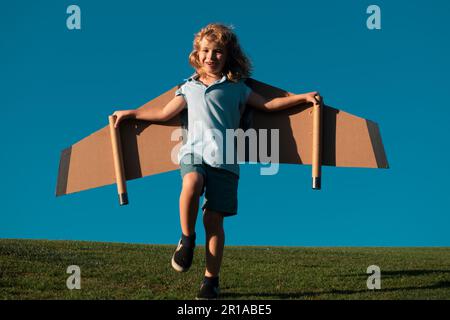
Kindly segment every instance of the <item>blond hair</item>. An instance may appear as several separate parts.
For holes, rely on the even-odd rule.
[[[200,76],[204,75],[199,59],[200,43],[205,36],[210,41],[218,43],[220,46],[224,47],[227,53],[227,60],[224,66],[223,72],[230,81],[236,82],[243,78],[247,78],[250,77],[252,67],[250,61],[243,52],[239,44],[238,38],[232,30],[233,27],[229,27],[218,23],[212,23],[203,28],[195,35],[193,43],[193,49],[189,56],[189,62]]]

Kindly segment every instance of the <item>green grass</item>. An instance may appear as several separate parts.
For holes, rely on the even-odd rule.
[[[323,248],[286,247],[235,247],[227,246],[225,252],[221,275],[221,285],[222,299],[450,299],[450,248],[377,248],[341,247]],[[170,260],[175,246],[125,244],[66,241],[16,240],[0,240],[0,299],[194,299],[204,272],[204,246],[197,247],[193,266],[189,272],[181,274],[171,269]],[[371,265],[378,265],[381,269],[381,290],[368,290],[366,284],[367,279],[366,268]],[[65,282],[69,276],[66,272],[68,265],[78,265],[81,269],[81,290],[68,290]]]

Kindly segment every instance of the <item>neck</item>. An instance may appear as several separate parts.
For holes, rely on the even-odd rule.
[[[222,78],[223,74],[222,73],[218,74],[204,73],[206,74],[203,74],[200,78],[203,80],[207,80],[205,81],[212,80],[217,80],[221,78]]]

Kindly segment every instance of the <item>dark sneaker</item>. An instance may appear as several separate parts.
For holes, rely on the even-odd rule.
[[[220,291],[219,287],[205,281],[203,281],[201,285],[200,289],[197,295],[196,300],[204,300],[217,299],[219,295]]]
[[[180,239],[178,246],[174,254],[173,255],[171,262],[172,266],[176,271],[181,272],[187,272],[191,265],[193,260],[194,248],[190,248],[182,245],[182,240]]]

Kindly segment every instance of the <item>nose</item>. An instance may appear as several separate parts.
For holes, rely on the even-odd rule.
[[[208,60],[213,61],[217,60],[216,59],[216,56],[213,51],[209,51],[207,55]]]

